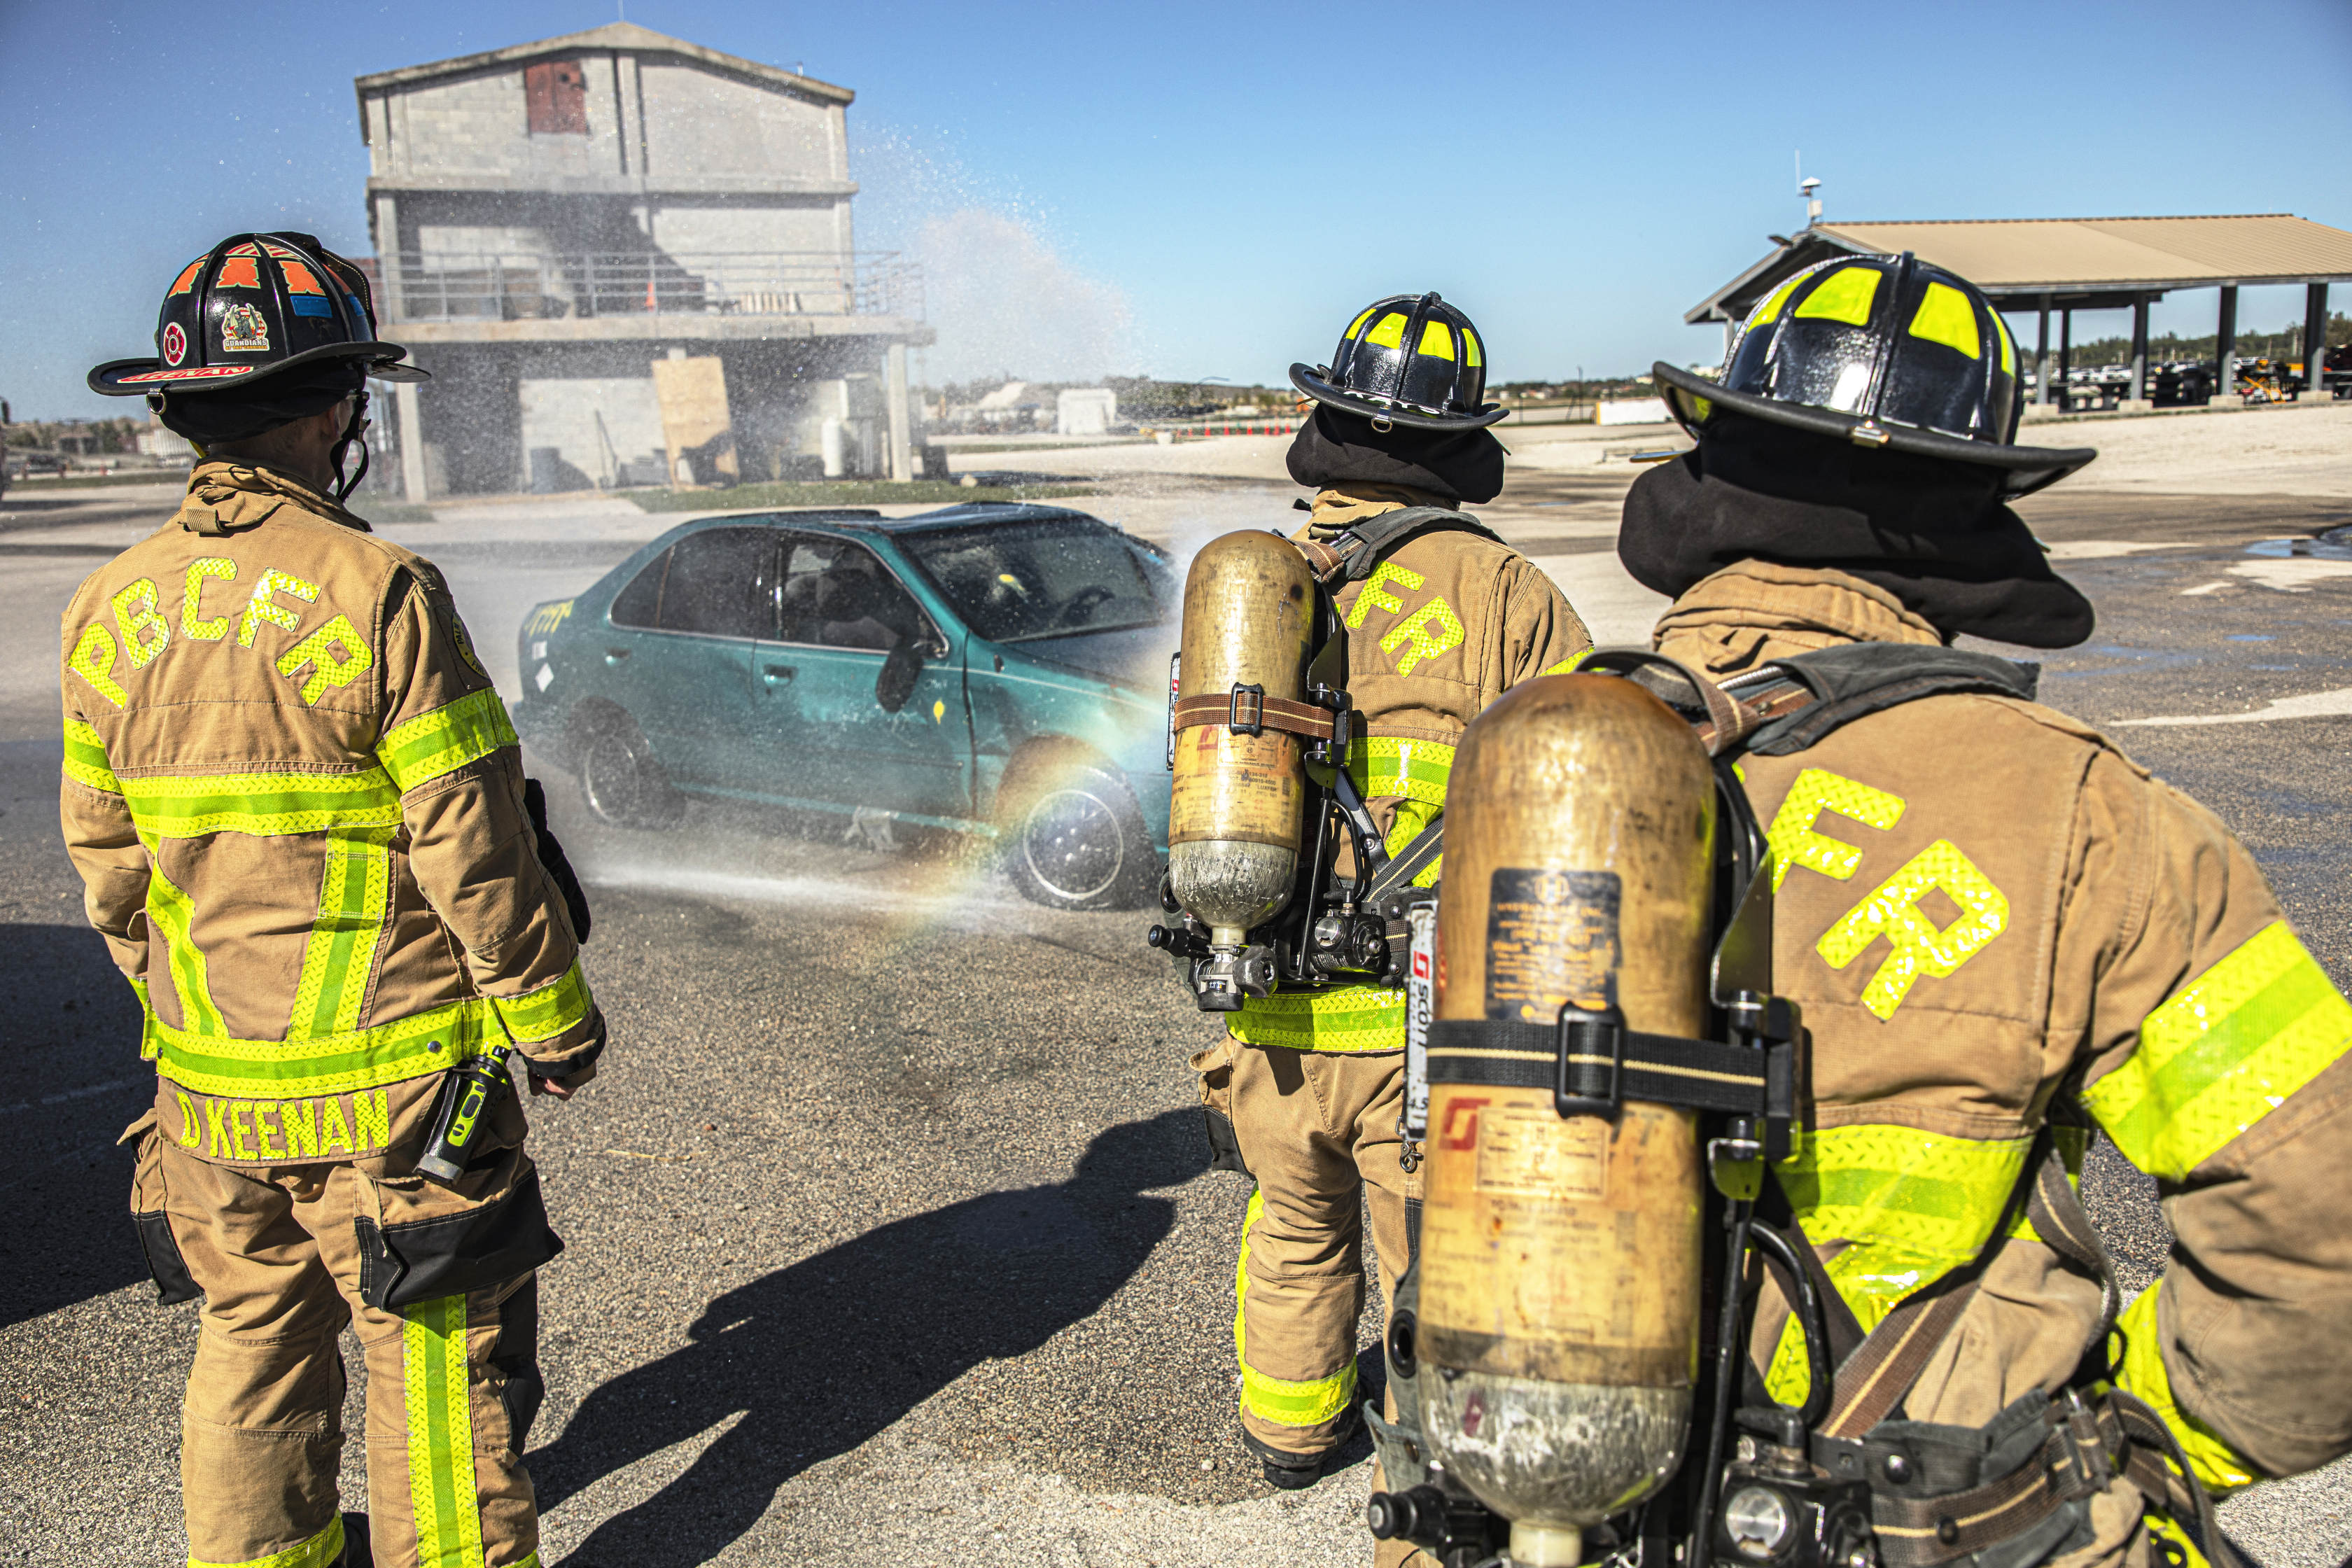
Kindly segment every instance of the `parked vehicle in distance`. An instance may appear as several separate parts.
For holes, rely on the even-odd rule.
[[[1041,505],[967,504],[895,521],[858,509],[704,517],[668,531],[574,598],[535,605],[519,634],[524,694],[512,711],[523,739],[575,773],[587,806],[604,820],[635,828],[674,825],[688,795],[830,814],[888,813],[896,822],[995,838],[1008,876],[1026,897],[1060,909],[1125,907],[1150,896],[1165,853],[1169,803],[1165,767],[1166,681],[1182,588],[1166,552],[1085,513]]]

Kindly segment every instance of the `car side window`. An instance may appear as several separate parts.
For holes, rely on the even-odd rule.
[[[650,628],[658,626],[660,600],[673,552],[666,550],[653,559],[614,597],[608,615],[613,625],[619,626]]]
[[[665,630],[709,636],[766,639],[776,635],[778,534],[765,528],[713,529],[688,536],[672,547],[667,577],[659,595],[659,626]]]
[[[929,621],[909,592],[872,552],[850,541],[798,535],[791,542],[782,595],[782,640],[822,647],[886,652],[910,642],[929,642],[934,636]]]

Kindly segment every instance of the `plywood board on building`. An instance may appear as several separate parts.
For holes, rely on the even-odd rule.
[[[675,481],[681,455],[710,453],[708,464],[731,479],[740,476],[731,439],[731,426],[722,363],[715,356],[652,361],[653,380],[660,405],[668,469]]]

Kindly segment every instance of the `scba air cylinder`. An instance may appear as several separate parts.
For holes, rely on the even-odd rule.
[[[1292,893],[1297,866],[1305,805],[1304,743],[1298,735],[1269,727],[1255,734],[1235,731],[1222,708],[1217,721],[1187,726],[1174,737],[1170,867],[1171,890],[1182,909],[1210,928],[1211,947],[1230,952],[1244,945],[1247,931],[1278,913]],[[1265,698],[1296,702],[1303,699],[1317,600],[1312,576],[1297,547],[1270,532],[1244,531],[1224,535],[1203,547],[1192,563],[1184,597],[1179,698],[1230,697],[1237,688],[1261,689]],[[1234,710],[1247,721],[1256,692],[1246,689]]]
[[[1687,1425],[1699,1335],[1701,1167],[1693,1112],[1634,1100],[1610,1116],[1559,1113],[1550,1087],[1529,1087],[1529,1064],[1506,1071],[1494,1052],[1447,1048],[1442,1029],[1431,1037],[1428,1157],[1419,1260],[1420,1427],[1435,1458],[1487,1506],[1511,1521],[1514,1564],[1575,1564],[1583,1530],[1637,1503],[1675,1472]],[[1440,904],[1434,1018],[1556,1023],[1564,1005],[1621,1009],[1628,1029],[1686,1036],[1703,1034],[1715,804],[1709,761],[1685,721],[1631,681],[1591,674],[1539,678],[1507,693],[1468,727],[1458,750],[1448,797],[1444,891]]]

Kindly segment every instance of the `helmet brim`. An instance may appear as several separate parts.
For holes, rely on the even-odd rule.
[[[1288,371],[1292,385],[1305,395],[1349,414],[1417,428],[1449,430],[1487,427],[1506,416],[1510,410],[1500,405],[1488,405],[1475,415],[1453,416],[1433,415],[1365,398],[1332,384],[1315,367],[1295,363]]]
[[[268,364],[167,367],[157,358],[129,359],[109,362],[91,370],[86,379],[91,391],[108,396],[134,396],[159,390],[203,390],[255,384],[299,367],[331,359],[366,359],[365,374],[374,380],[417,384],[431,379],[428,372],[403,362],[407,352],[403,346],[381,341],[329,344]]]
[[[1726,389],[1705,377],[1661,361],[1653,364],[1654,380],[1675,417],[1696,440],[1714,411],[1726,410],[1821,436],[1848,439],[1866,421],[1860,416]],[[1888,448],[2007,471],[2003,497],[2013,500],[2051,485],[2084,467],[2097,457],[2096,448],[2049,448],[1983,442],[1894,423],[1879,422]]]

